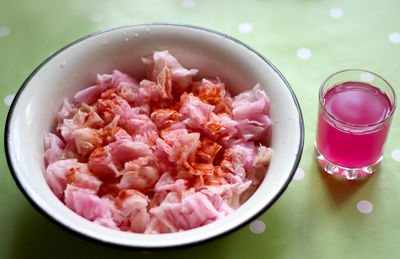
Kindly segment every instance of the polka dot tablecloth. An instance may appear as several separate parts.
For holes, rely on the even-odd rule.
[[[7,258],[364,258],[400,258],[400,110],[395,113],[385,150],[384,160],[377,173],[365,180],[349,182],[334,178],[321,172],[314,159],[314,141],[317,113],[317,90],[324,79],[336,71],[348,68],[361,68],[375,72],[385,78],[400,95],[400,1],[395,0],[315,1],[295,0],[283,1],[251,0],[247,1],[175,0],[164,1],[110,0],[31,1],[30,0],[0,2],[0,93],[3,101],[0,106],[1,122],[4,126],[8,110],[19,87],[34,68],[55,51],[78,38],[99,30],[122,25],[152,22],[166,22],[192,24],[223,32],[246,43],[264,55],[279,69],[289,82],[297,96],[304,115],[306,137],[302,159],[294,177],[287,190],[273,206],[252,222],[231,234],[206,243],[186,248],[155,251],[128,250],[104,246],[79,238],[55,225],[34,209],[17,188],[8,169],[3,149],[1,158],[2,168],[0,176],[0,258]],[[67,63],[61,63],[60,68],[68,67]],[[363,81],[372,80],[366,75]]]

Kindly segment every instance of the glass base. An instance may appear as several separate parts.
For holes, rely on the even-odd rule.
[[[371,165],[363,167],[357,168],[349,168],[334,164],[323,156],[316,147],[315,147],[317,154],[316,159],[317,161],[325,172],[332,175],[336,175],[344,178],[349,180],[353,180],[361,177],[370,175],[374,173],[381,162],[383,158],[383,156],[380,157],[376,162]]]

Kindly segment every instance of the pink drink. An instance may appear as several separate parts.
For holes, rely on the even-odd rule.
[[[321,99],[322,104],[325,109],[319,108],[318,127],[316,139],[316,145],[319,152],[328,160],[332,163],[343,167],[352,168],[358,168],[371,165],[377,162],[381,159],[390,124],[390,116],[387,120],[389,114],[392,112],[393,106],[389,98],[384,92],[377,88],[366,83],[349,81],[335,85],[324,94]]]

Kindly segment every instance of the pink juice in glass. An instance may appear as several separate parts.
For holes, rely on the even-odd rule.
[[[387,116],[391,113],[393,106],[389,98],[383,91],[378,88],[366,83],[350,81],[337,84],[331,88],[322,96],[321,103],[324,108],[320,107],[318,121],[318,127],[316,139],[316,146],[319,152],[328,160],[332,163],[347,168],[359,168],[379,163],[382,157],[385,141],[389,130],[391,118]]]

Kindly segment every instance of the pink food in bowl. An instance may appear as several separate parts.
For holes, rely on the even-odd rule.
[[[250,197],[263,179],[272,153],[271,149],[262,144],[271,123],[268,116],[269,99],[257,86],[232,98],[223,83],[218,78],[195,80],[198,70],[183,68],[175,58],[166,51],[157,52],[141,60],[148,66],[148,77],[139,82],[131,76],[115,69],[112,74],[98,75],[96,84],[75,94],[72,102],[66,100],[58,114],[57,132],[45,134],[46,178],[53,193],[73,211],[89,220],[106,227],[138,233],[170,233],[199,227],[219,219],[231,213]]]

